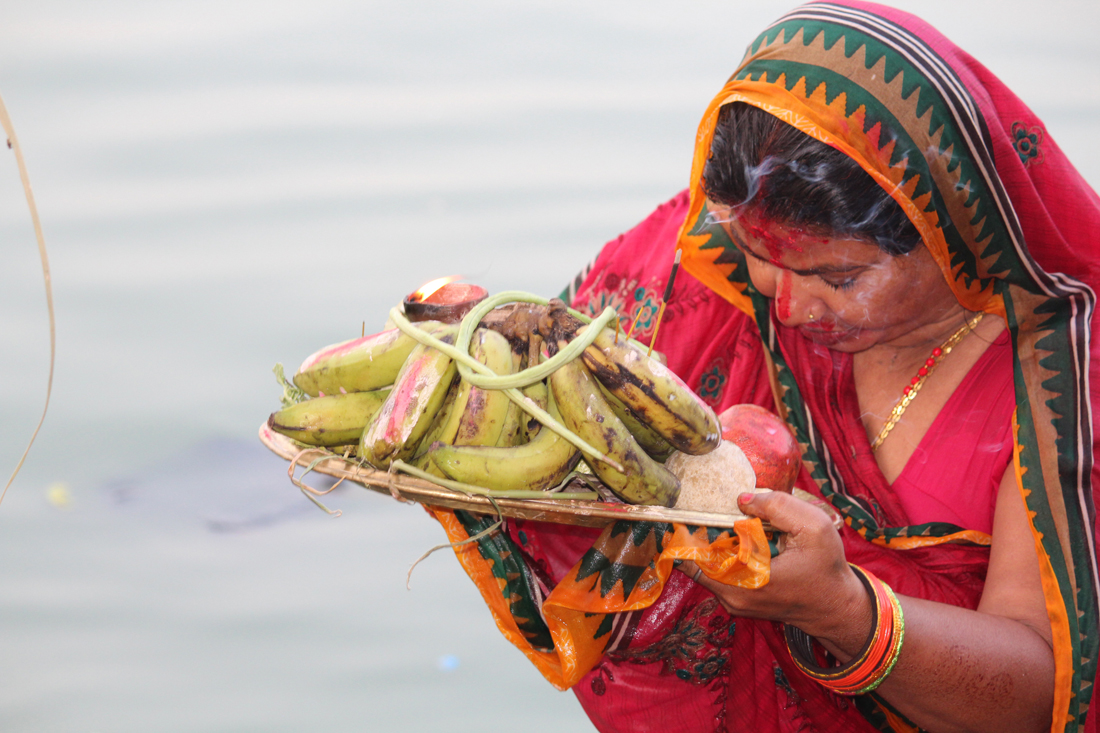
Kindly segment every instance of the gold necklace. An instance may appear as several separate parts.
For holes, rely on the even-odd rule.
[[[872,451],[877,450],[899,420],[906,409],[916,396],[927,378],[942,359],[946,357],[959,342],[970,332],[974,329],[984,316],[984,312],[979,312],[976,316],[957,330],[939,347],[933,350],[932,354],[918,371],[917,375],[912,378],[911,383],[904,388],[902,398],[895,406],[883,427],[871,445]]]

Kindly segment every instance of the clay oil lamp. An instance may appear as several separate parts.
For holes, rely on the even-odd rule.
[[[431,320],[449,323],[456,323],[476,305],[487,297],[488,293],[486,289],[477,285],[455,282],[460,276],[452,276],[433,280],[423,285],[404,299],[403,304],[405,315],[411,322]]]

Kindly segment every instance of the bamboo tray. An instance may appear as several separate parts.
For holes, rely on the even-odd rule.
[[[326,453],[331,456],[316,465],[312,471],[354,482],[382,494],[399,496],[407,500],[423,504],[467,511],[478,514],[496,515],[497,511],[486,497],[461,494],[408,475],[394,474],[362,466],[322,449],[312,449],[302,456],[303,448],[289,438],[271,430],[265,423],[259,428],[259,437],[262,443],[280,457],[304,466]],[[500,498],[495,500],[502,514],[507,517],[554,523],[602,528],[620,520],[675,523],[721,528],[732,528],[736,522],[745,519],[744,515],[731,515],[660,507],[610,503],[598,501],[519,499]]]

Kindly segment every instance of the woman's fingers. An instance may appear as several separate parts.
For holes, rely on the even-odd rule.
[[[698,565],[691,561],[685,560],[676,568],[714,594],[726,610],[732,614],[752,616],[756,615],[755,610],[755,605],[752,601],[752,596],[745,594],[760,594],[760,590],[749,590],[728,585],[712,579],[702,572]]]
[[[700,573],[700,568],[693,561],[685,560],[676,565],[676,569],[693,579],[706,577]]]
[[[689,560],[684,560],[677,567],[677,569],[699,584],[715,593],[721,601],[725,592],[734,590],[732,586],[725,585],[708,577],[697,564]],[[732,609],[727,606],[727,610],[734,610]]]
[[[725,608],[735,615],[810,623],[836,609],[838,597],[849,598],[854,580],[854,593],[865,595],[859,582],[848,568],[839,534],[828,515],[818,507],[783,492],[767,492],[759,494],[743,494],[738,498],[740,506],[746,514],[766,520],[778,531],[786,533],[788,538],[785,550],[772,561],[770,582],[762,588],[748,589],[725,585],[701,573],[696,563],[686,560],[679,565],[679,570],[715,594]]]
[[[686,560],[681,562],[677,569],[682,572],[694,581],[718,595],[721,601],[723,593],[729,591],[740,590],[717,581],[710,578],[705,574],[697,564],[690,560]]]
[[[769,522],[776,530],[788,533],[792,539],[803,532],[808,528],[819,529],[832,526],[830,519],[820,508],[784,492],[771,491],[755,494],[750,492],[742,493],[738,498],[738,503],[743,512]]]

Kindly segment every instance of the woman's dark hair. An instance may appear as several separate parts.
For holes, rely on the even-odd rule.
[[[801,226],[825,233],[873,242],[890,255],[910,253],[921,241],[920,236],[899,205],[853,160],[843,153],[811,137],[762,110],[744,103],[732,103],[721,108],[704,176],[704,189],[709,200],[735,207],[746,206],[765,218],[789,225]]]

